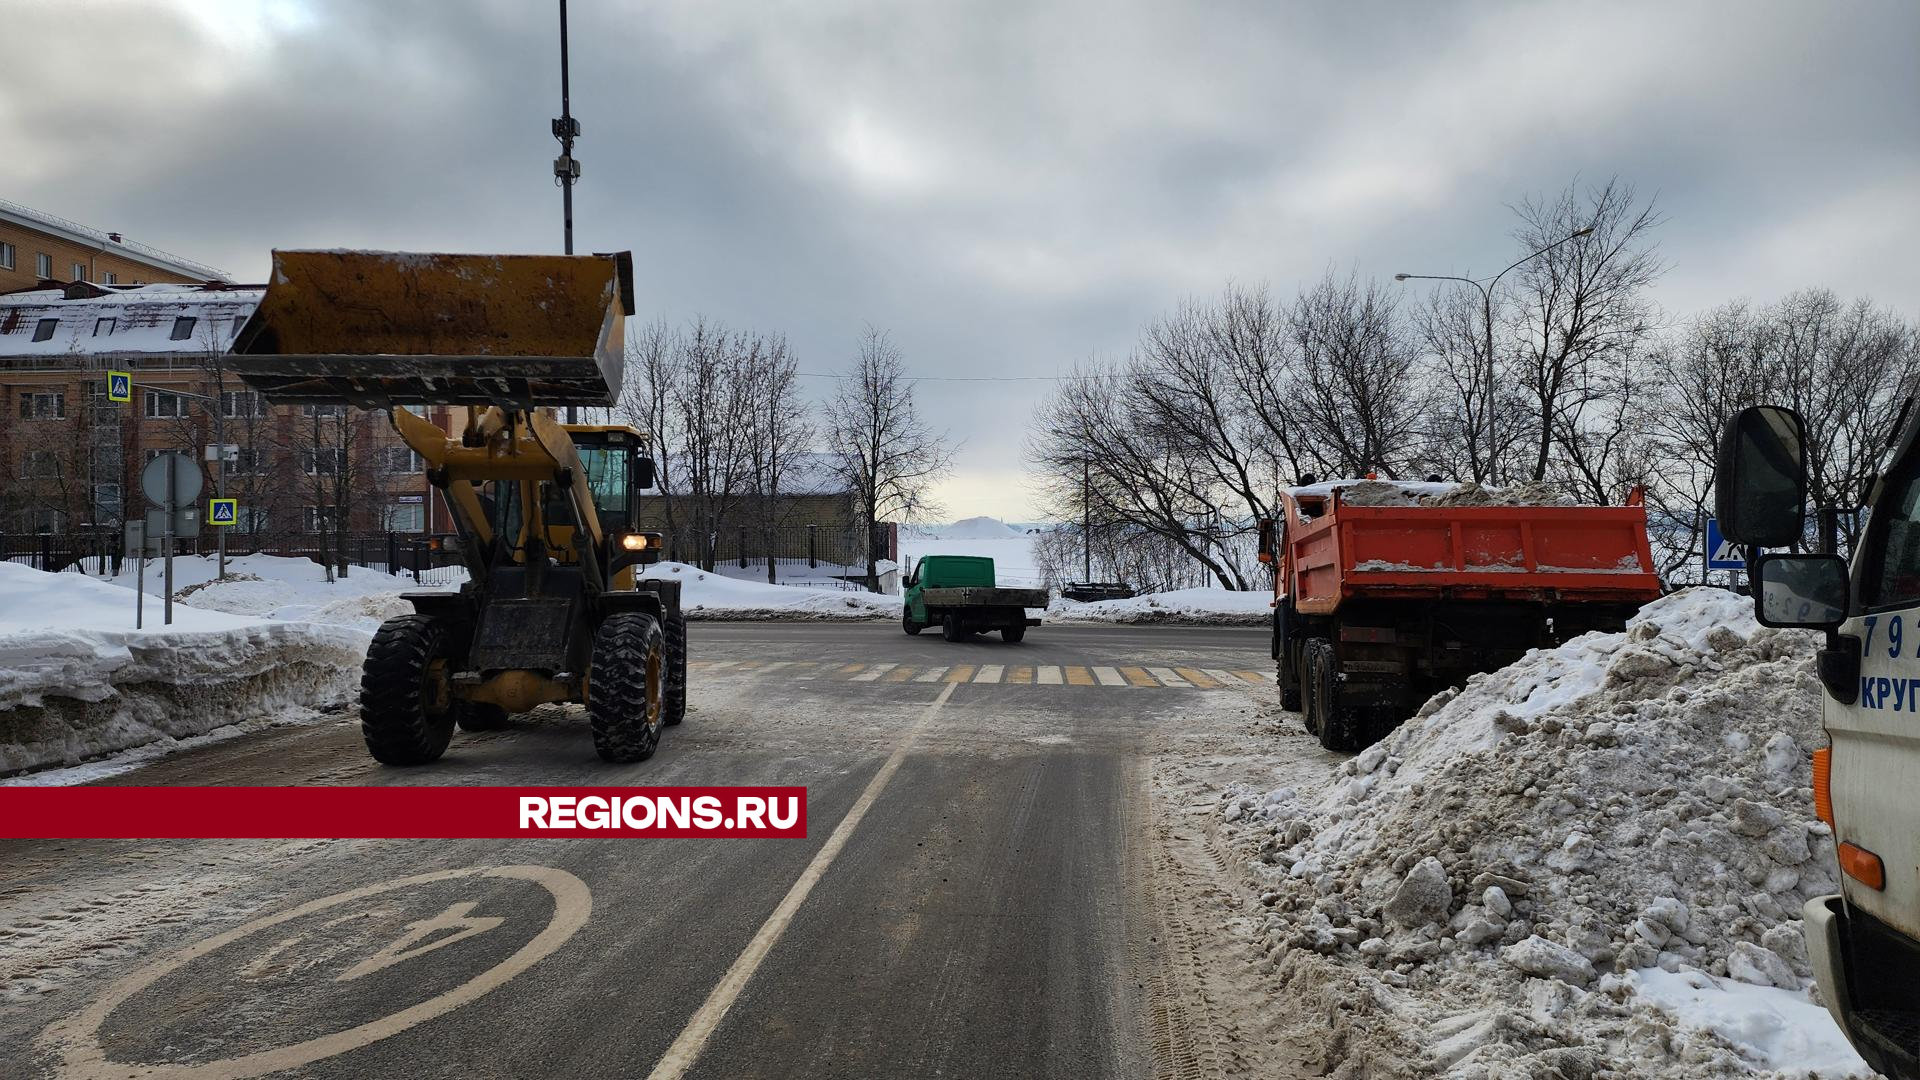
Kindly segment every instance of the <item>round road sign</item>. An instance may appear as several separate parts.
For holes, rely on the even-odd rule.
[[[141,486],[146,497],[157,506],[165,506],[168,495],[168,474],[172,469],[174,489],[172,493],[176,507],[191,505],[196,501],[203,485],[203,475],[200,466],[187,455],[176,453],[162,453],[147,463],[141,475]]]

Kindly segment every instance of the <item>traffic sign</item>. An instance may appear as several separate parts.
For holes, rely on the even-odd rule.
[[[196,501],[203,487],[203,474],[200,466],[188,455],[168,452],[160,454],[146,464],[141,475],[141,483],[144,494],[155,505],[166,507],[170,495],[175,506],[187,506]],[[168,482],[169,470],[172,470],[173,486],[170,492]]]
[[[173,534],[175,539],[193,539],[199,536],[201,520],[198,506],[183,506],[173,512]],[[167,530],[167,512],[163,509],[150,509],[145,512],[145,525],[147,541],[150,545],[163,545]]]
[[[1739,546],[1728,540],[1721,534],[1716,518],[1708,518],[1706,530],[1707,570],[1741,570],[1746,568],[1746,560]]]
[[[231,526],[237,524],[237,498],[215,498],[209,500],[207,523],[216,526]]]
[[[131,399],[131,377],[129,372],[108,370],[107,375],[108,382],[107,395],[109,401],[119,403],[128,403]]]

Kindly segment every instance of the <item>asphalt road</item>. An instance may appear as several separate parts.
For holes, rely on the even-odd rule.
[[[890,623],[694,624],[691,714],[650,762],[615,768],[596,759],[578,710],[547,708],[494,733],[459,735],[443,761],[421,770],[387,770],[368,760],[351,719],[260,733],[167,758],[110,781],[131,784],[800,784],[810,789],[807,840],[239,841],[0,842],[0,1076],[897,1077],[1142,1077],[1207,1075],[1171,994],[1148,811],[1147,761],[1172,728],[1271,699],[1263,631],[1213,628],[1036,628],[1022,645],[906,636]]]

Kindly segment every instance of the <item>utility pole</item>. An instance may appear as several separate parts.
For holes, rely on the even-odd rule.
[[[573,210],[572,187],[581,175],[580,163],[572,155],[574,141],[581,134],[581,125],[570,113],[570,101],[567,0],[559,0],[561,80],[561,116],[552,121],[552,134],[561,143],[562,153],[554,162],[554,172],[563,192],[564,254],[574,254],[573,235]],[[567,408],[567,423],[577,423],[577,407],[569,404]]]

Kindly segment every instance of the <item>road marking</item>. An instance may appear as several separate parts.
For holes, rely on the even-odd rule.
[[[1165,686],[1176,688],[1191,688],[1192,684],[1168,667],[1151,667],[1146,669]]]
[[[860,671],[866,665],[857,663],[851,663],[841,666],[839,670],[841,674],[852,674]]]
[[[795,673],[793,677],[797,680],[804,680],[816,678],[821,672],[818,670],[821,666],[819,662],[794,662]]]
[[[928,683],[940,681],[949,669],[943,665],[927,670],[913,680],[917,682]]]
[[[1042,685],[1059,685],[1063,682],[1060,667],[1051,665],[1038,668],[1038,683]]]
[[[688,1072],[739,995],[789,925],[797,911],[901,765],[920,732],[954,693],[956,683],[948,682],[909,729],[781,901],[651,1071],[646,1080],[677,1080]]]
[[[410,923],[403,935],[368,958],[336,976],[335,982],[350,981],[499,927],[506,921],[501,917],[471,917],[477,902],[463,902],[451,906],[437,917]]]
[[[1219,686],[1220,684],[1197,669],[1186,667],[1179,667],[1174,670],[1189,683],[1198,688],[1214,688]]]
[[[1023,665],[1014,667],[1007,678],[1010,684],[1027,685],[1032,684],[1034,677],[1034,666]]]
[[[1109,666],[1095,666],[1092,670],[1101,686],[1123,686],[1127,685],[1126,681],[1115,667]]]
[[[735,667],[735,672],[746,671],[750,671],[758,669],[763,662],[750,660],[738,662]]]
[[[973,681],[977,683],[997,684],[1001,681],[1004,671],[1004,666],[997,664],[990,664],[982,666]]]
[[[879,680],[883,675],[897,667],[898,663],[877,663],[867,670],[853,677],[851,681],[870,682]]]
[[[1066,682],[1071,685],[1085,686],[1094,684],[1093,676],[1087,668],[1082,666],[1067,666],[1065,670]]]
[[[892,683],[904,682],[913,676],[916,670],[911,667],[902,666],[896,668],[888,673],[884,681]]]
[[[1262,683],[1273,683],[1277,681],[1277,673],[1270,671],[1260,671],[1238,670],[1234,673],[1251,683],[1257,684]]]
[[[951,668],[946,680],[949,683],[958,683],[968,681],[972,674],[974,669],[973,665],[961,664]]]
[[[1134,687],[1158,687],[1159,685],[1143,668],[1132,666],[1120,668],[1121,672]]]
[[[783,668],[787,668],[793,666],[792,662],[772,662],[766,664],[758,670],[758,674],[768,674]]]
[[[557,950],[585,924],[592,910],[589,888],[573,874],[551,867],[516,865],[455,869],[396,879],[320,898],[278,914],[259,919],[204,940],[139,969],[115,983],[94,1004],[76,1016],[54,1023],[39,1037],[43,1046],[65,1057],[60,1077],[87,1080],[136,1076],[185,1080],[243,1080],[299,1067],[360,1048],[431,1020],[482,997]],[[314,913],[398,889],[466,877],[499,878],[534,882],[554,897],[554,912],[545,928],[509,957],[452,989],[387,1016],[342,1031],[241,1056],[189,1065],[108,1061],[98,1038],[100,1026],[126,1001],[199,958],[265,930]]]
[[[1234,686],[1243,685],[1243,680],[1229,671],[1222,669],[1201,669],[1205,674],[1223,686]]]

